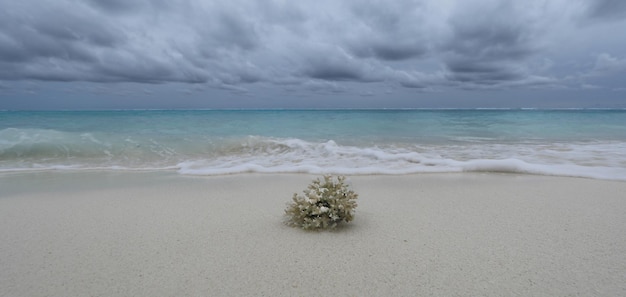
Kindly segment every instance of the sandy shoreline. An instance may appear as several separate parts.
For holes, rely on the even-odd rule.
[[[33,173],[0,175],[0,296],[422,296],[625,296],[626,289],[626,183],[586,179],[498,174],[429,174],[398,176],[355,176],[348,178],[360,196],[354,222],[334,232],[306,232],[282,225],[282,210],[294,192],[301,192],[315,176],[286,174],[189,177],[166,173]]]

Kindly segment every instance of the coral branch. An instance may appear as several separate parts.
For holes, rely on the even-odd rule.
[[[332,175],[324,175],[323,181],[318,178],[311,183],[303,192],[304,196],[295,193],[292,198],[292,202],[288,204],[285,213],[287,217],[286,224],[295,227],[300,227],[304,229],[330,229],[335,228],[341,221],[350,222],[353,218],[353,212],[357,205],[356,200],[358,195],[345,184],[345,176],[339,176],[335,179]]]

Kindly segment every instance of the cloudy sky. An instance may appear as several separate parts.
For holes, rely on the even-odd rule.
[[[295,1],[291,0],[238,0],[220,1],[196,0],[0,0],[0,109],[195,108],[327,108],[536,107],[626,107],[626,1],[622,0],[344,0]]]

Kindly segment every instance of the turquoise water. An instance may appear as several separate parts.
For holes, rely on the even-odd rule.
[[[110,111],[0,112],[0,171],[69,170],[174,170],[182,174],[210,175],[249,172],[292,172],[358,174],[401,174],[427,172],[489,171],[585,177],[605,179],[626,180],[626,110],[202,110],[198,111]]]

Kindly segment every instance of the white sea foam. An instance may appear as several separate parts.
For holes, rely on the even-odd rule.
[[[365,147],[345,146],[339,145],[333,141],[314,143],[296,139],[276,139],[254,138],[255,145],[248,143],[241,146],[247,148],[236,153],[209,159],[193,160],[182,162],[177,165],[181,174],[200,175],[216,175],[248,172],[271,173],[308,173],[321,174],[326,173],[349,174],[404,174],[434,172],[502,172],[581,177],[616,180],[626,180],[626,143],[595,143],[539,145],[530,144],[453,146],[449,145],[413,146]]]
[[[379,146],[357,146],[341,145],[333,141],[314,142],[293,138],[277,138],[253,136],[227,139],[216,145],[210,146],[201,142],[192,142],[190,146],[169,146],[152,138],[140,140],[125,138],[113,143],[111,139],[104,141],[91,134],[74,134],[55,131],[5,131],[0,151],[3,158],[0,162],[0,172],[12,171],[41,170],[177,170],[180,174],[195,175],[216,175],[255,172],[262,173],[410,174],[415,173],[470,172],[501,172],[581,177],[617,180],[626,180],[626,143],[620,142],[487,144],[470,142],[464,145],[440,144],[420,145],[402,144]]]
[[[622,111],[580,111],[454,110],[446,111],[420,110],[388,111],[227,111],[109,112],[3,113],[0,119],[0,172],[52,170],[176,170],[182,174],[199,175],[231,174],[246,172],[272,172],[363,174],[405,174],[431,172],[502,172],[583,177],[626,181],[626,113]]]

